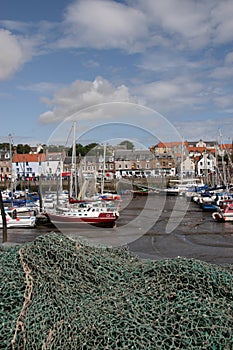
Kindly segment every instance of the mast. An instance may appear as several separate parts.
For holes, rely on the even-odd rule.
[[[11,173],[10,182],[10,190],[12,197],[13,200],[13,182],[12,175],[13,177],[12,161],[12,136],[11,134],[7,135],[9,136],[9,148],[10,158],[10,162],[11,170],[10,168]]]
[[[72,197],[73,186],[74,184],[74,189],[75,197],[77,197],[77,184],[76,167],[76,122],[74,122],[73,127],[73,135],[72,152],[72,161],[71,168],[70,185],[70,197]]]
[[[181,175],[180,179],[181,181],[181,185],[183,182],[183,169],[184,155],[184,139],[182,138],[181,153]]]
[[[104,190],[104,181],[105,173],[105,169],[106,159],[105,161],[106,155],[106,144],[104,144],[104,148],[103,161],[102,177],[101,186],[101,194],[103,194]]]
[[[220,128],[219,130],[220,139],[221,153],[222,163],[223,175],[223,179],[224,185],[225,185],[227,190],[228,190],[228,186],[226,176],[226,170],[224,158],[223,146],[222,141],[222,136]]]

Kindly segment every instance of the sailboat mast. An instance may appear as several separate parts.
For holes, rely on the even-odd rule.
[[[104,190],[104,182],[105,174],[105,170],[106,158],[105,160],[106,156],[106,144],[104,144],[104,148],[103,161],[102,177],[101,188],[101,194],[103,194]]]
[[[77,197],[77,183],[76,166],[76,122],[74,122],[73,127],[73,134],[72,151],[72,163],[71,168],[70,185],[70,195],[72,198],[73,184],[74,186],[75,197]]]
[[[223,181],[225,186],[228,187],[226,176],[226,170],[224,158],[223,145],[222,141],[222,137],[221,130],[219,130],[220,139],[221,151],[222,164],[223,174]]]
[[[10,189],[12,196],[12,200],[13,198],[13,180],[12,175],[13,177],[12,164],[12,136],[11,134],[7,135],[9,136],[9,148],[10,158],[10,162],[11,170],[10,168],[11,173],[10,182]]]
[[[184,138],[182,138],[181,153],[181,179],[180,177],[181,181],[181,185],[183,182],[183,173],[184,163],[183,165],[184,159]]]

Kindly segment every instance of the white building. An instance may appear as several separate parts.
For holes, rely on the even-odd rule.
[[[206,176],[210,173],[215,171],[216,167],[216,159],[212,154],[204,153],[201,159],[198,161],[197,166],[197,175],[200,176]]]

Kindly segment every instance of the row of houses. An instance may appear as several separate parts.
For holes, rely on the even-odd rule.
[[[108,178],[133,177],[180,176],[188,177],[199,176],[207,176],[217,173],[218,169],[222,170],[228,164],[232,165],[232,144],[217,145],[213,142],[205,142],[201,140],[195,143],[187,142],[178,142],[160,143],[147,149],[139,150],[119,149],[111,147],[104,159],[102,152],[98,152],[94,155],[87,155],[79,159],[77,163],[78,171],[82,172],[85,176],[94,175],[96,176],[104,174]],[[43,153],[17,154],[15,153],[11,154],[7,151],[0,150],[0,180],[3,181],[10,178],[14,181],[21,179],[34,179],[41,176],[48,177],[56,175],[68,176],[71,170],[72,164],[72,158],[67,156],[65,152],[50,152],[47,150]],[[228,166],[227,170],[232,169],[232,168]]]

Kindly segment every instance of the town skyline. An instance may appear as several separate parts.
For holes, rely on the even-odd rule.
[[[106,173],[109,179],[125,177],[147,177],[151,178],[159,176],[161,177],[165,176],[172,177],[176,176],[189,177],[211,177],[211,181],[217,181],[217,176],[220,182],[226,182],[226,177],[231,181],[233,170],[233,149],[232,144],[224,144],[216,145],[214,141],[205,142],[199,139],[199,142],[178,142],[160,143],[148,149],[140,150],[134,149],[133,144],[126,141],[116,147],[110,145],[108,149],[102,145],[96,145],[95,148],[86,149],[84,153],[77,144],[76,153],[77,158],[74,157],[72,149],[55,148],[51,151],[47,147],[43,152],[42,148],[26,153],[17,153],[16,148],[9,150],[0,149],[1,161],[0,159],[1,181],[5,181],[9,179],[19,180],[24,179],[28,179],[32,180],[41,177],[65,177],[70,176],[73,166],[78,166],[79,171],[85,176],[93,175],[94,177],[100,174]],[[225,167],[224,175],[221,175]]]

